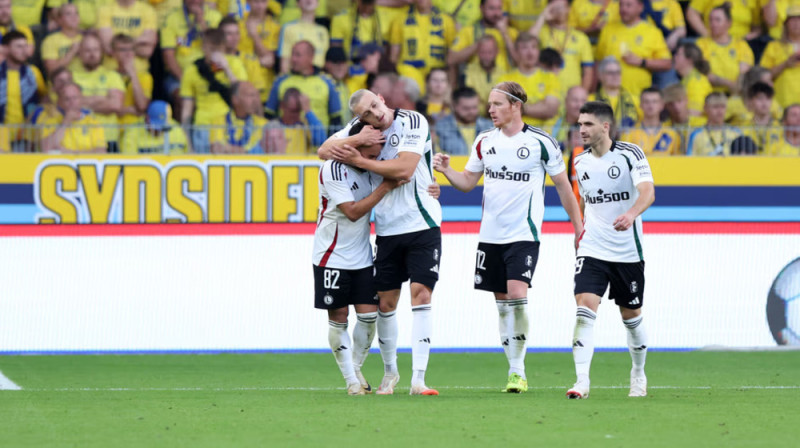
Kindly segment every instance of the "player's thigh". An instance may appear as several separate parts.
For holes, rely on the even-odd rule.
[[[401,286],[408,278],[408,273],[405,267],[405,235],[393,235],[391,236],[378,236],[376,239],[376,251],[374,261],[374,278],[375,286],[378,291],[400,290]]]
[[[503,259],[504,249],[504,245],[480,242],[476,252],[476,260],[474,282],[475,289],[487,291],[502,294],[507,294],[507,278],[506,267]]]
[[[506,280],[514,280],[525,283],[530,287],[533,275],[538,261],[539,248],[540,242],[521,241],[504,245],[505,247],[503,254],[503,261],[506,271]]]
[[[609,262],[607,262],[590,257],[581,256],[576,258],[576,262],[574,280],[574,293],[576,297],[581,294],[587,293],[602,297],[608,288],[610,280],[609,271]]]
[[[614,263],[611,273],[611,287],[609,295],[610,299],[615,301],[618,306],[625,308],[634,310],[642,307],[644,299],[644,289],[645,285],[644,268],[644,261],[631,263]]]
[[[405,267],[411,282],[423,285],[432,291],[439,279],[439,267],[441,252],[441,230],[437,227],[411,234],[406,250]]]

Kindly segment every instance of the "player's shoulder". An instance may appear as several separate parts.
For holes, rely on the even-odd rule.
[[[617,140],[619,141],[615,141],[615,149],[619,150],[621,155],[633,156],[637,161],[646,159],[645,155],[642,149],[637,145],[633,143]]]
[[[395,115],[395,119],[400,121],[407,129],[415,130],[421,128],[423,124],[427,125],[427,120],[424,115],[416,111],[409,110],[403,109],[397,109]]]
[[[528,124],[525,124],[521,133],[523,139],[535,140],[536,142],[540,142],[552,144],[555,148],[559,148],[559,145],[555,138],[543,130],[539,128],[532,126]]]
[[[327,180],[335,181],[336,182],[346,180],[348,171],[348,166],[340,162],[331,159],[324,162],[321,168],[322,177]]]

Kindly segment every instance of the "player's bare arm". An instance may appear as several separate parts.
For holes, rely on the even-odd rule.
[[[421,157],[420,155],[412,152],[405,151],[398,154],[397,158],[383,161],[371,160],[363,157],[360,152],[349,146],[343,146],[340,148],[334,148],[332,151],[333,158],[338,161],[361,169],[373,172],[386,178],[395,179],[410,179],[413,175]]]
[[[385,141],[385,137],[381,131],[369,126],[364,126],[360,133],[355,135],[342,138],[335,136],[331,136],[322,144],[318,150],[318,157],[323,160],[334,159],[333,149],[341,149],[346,145],[356,148],[363,146],[371,146],[377,144],[383,144]]]
[[[340,209],[350,221],[356,221],[371,211],[374,207],[388,192],[397,187],[408,182],[407,180],[401,180],[385,179],[373,192],[362,200],[344,203],[337,205]]]
[[[453,187],[463,192],[469,192],[475,187],[483,174],[482,172],[474,172],[467,170],[460,172],[454,170],[449,164],[450,156],[448,155],[439,153],[434,156],[433,161],[433,168],[437,171],[445,175]]]
[[[567,213],[575,231],[574,245],[577,249],[578,242],[583,231],[583,225],[579,206],[573,194],[572,187],[565,171],[551,177],[554,183],[562,205]]]
[[[630,228],[634,222],[634,220],[653,204],[655,199],[654,184],[651,182],[642,182],[637,185],[639,196],[631,208],[625,213],[616,218],[613,224],[616,231],[624,231]]]

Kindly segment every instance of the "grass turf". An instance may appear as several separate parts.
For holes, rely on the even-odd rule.
[[[401,382],[394,396],[349,397],[331,354],[27,356],[0,356],[0,370],[24,390],[0,392],[0,447],[76,446],[85,447],[167,446],[171,447],[274,446],[362,446],[376,443],[383,447],[436,446],[507,446],[653,447],[698,446],[757,447],[792,446],[800,437],[800,428],[794,426],[800,394],[800,352],[651,352],[648,356],[649,397],[636,399],[626,397],[630,359],[627,353],[596,353],[593,364],[591,399],[581,401],[565,400],[565,390],[574,380],[570,353],[529,353],[527,361],[530,392],[519,395],[504,394],[506,362],[502,353],[460,354],[432,354],[427,382],[442,393],[437,397],[409,397],[410,355],[400,354]],[[382,374],[379,354],[371,354],[363,371],[376,388]]]

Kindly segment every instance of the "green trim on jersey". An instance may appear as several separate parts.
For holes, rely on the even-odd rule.
[[[541,140],[539,140],[540,146],[540,159],[546,163],[549,161],[549,154],[545,146]]]
[[[636,221],[634,221],[633,226],[633,230],[635,243],[640,260],[640,261],[644,261],[642,248],[640,240],[636,226]]]
[[[621,153],[620,154],[626,161],[628,165],[630,171],[632,171],[632,165],[628,157]]]
[[[527,216],[527,221],[533,236],[535,242],[539,242],[538,233],[535,225],[530,216],[532,205],[533,193],[532,193],[529,199],[529,206]]]
[[[431,158],[432,151],[429,151],[425,153],[425,160],[428,167],[431,178],[435,182],[433,174],[432,161],[432,156]]]
[[[414,193],[415,199],[421,214],[426,222],[430,228],[434,228],[438,227],[434,220],[431,217],[427,211],[422,204],[422,203],[418,194],[417,187],[417,183],[415,179],[414,184]]]

